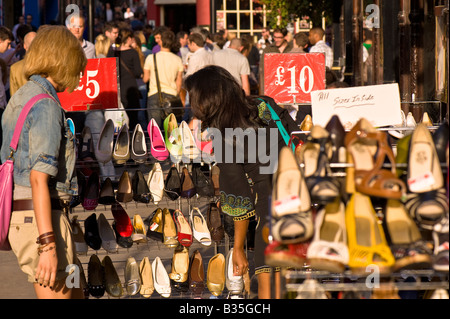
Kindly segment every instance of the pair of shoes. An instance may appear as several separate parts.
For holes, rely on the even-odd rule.
[[[142,243],[146,243],[147,241],[147,237],[144,222],[139,214],[135,214],[133,217],[133,232],[131,236],[133,242]]]
[[[319,270],[328,271],[332,273],[342,273],[348,264],[349,254],[347,244],[347,231],[345,225],[345,206],[340,198],[336,198],[334,202],[330,203],[319,209],[315,219],[315,231],[313,239],[308,248],[307,255],[311,268]]]
[[[210,246],[212,242],[211,237],[206,220],[198,207],[193,207],[190,212],[189,218],[189,222],[191,226],[193,233],[193,237],[204,246]]]
[[[122,284],[116,270],[110,257],[109,256],[105,256],[102,261],[102,264],[104,271],[105,287],[106,291],[110,296],[120,298],[124,293]]]
[[[133,232],[133,226],[131,222],[130,218],[124,208],[117,202],[111,206],[111,210],[114,218],[114,221],[112,226],[115,232],[116,238],[118,245],[124,248],[130,248],[134,242],[131,237]]]
[[[139,267],[135,259],[135,258],[130,256],[127,259],[125,268],[124,273],[126,292],[127,290],[128,295],[133,296],[139,293],[141,289],[141,281],[140,276]]]
[[[152,271],[154,288],[161,296],[165,298],[169,298],[171,294],[171,290],[170,279],[168,274],[160,258],[161,257],[156,257],[153,262],[152,265]]]
[[[148,298],[152,295],[154,291],[154,287],[152,270],[152,266],[147,256],[145,256],[141,261],[139,265],[139,271],[141,284],[140,293],[143,297]]]
[[[277,171],[273,174],[273,184],[271,209],[272,217],[271,219],[273,236],[275,240],[281,243],[288,244],[298,243],[309,240],[313,234],[313,226],[310,195],[302,172],[296,159],[291,149],[285,146],[280,151]]]
[[[99,194],[100,186],[100,182],[98,173],[94,172],[92,172],[87,181],[82,197],[82,205],[85,210],[94,210],[98,205]]]
[[[167,196],[172,200],[176,200],[180,197],[181,193],[181,179],[178,172],[177,168],[173,165],[169,170],[166,179],[164,183],[164,191]]]
[[[153,201],[153,202],[156,206],[162,199],[164,195],[164,177],[162,169],[160,163],[159,164],[158,162],[153,165],[152,169],[149,173],[147,181],[147,184],[151,194]]]
[[[171,286],[179,291],[183,292],[187,292],[189,288],[189,283],[188,279],[189,275],[189,252],[186,247],[178,246],[174,251],[172,261],[171,272],[169,273],[169,277],[171,281]]]
[[[207,287],[211,294],[217,297],[221,295],[225,287],[225,258],[223,254],[219,253],[211,258],[208,263],[207,274]]]
[[[199,250],[195,250],[193,254],[191,255],[189,263],[189,277],[188,279],[189,283],[189,287],[192,292],[196,298],[200,298],[205,287],[204,279],[205,277],[203,261],[201,254]]]
[[[327,203],[331,202],[340,195],[340,185],[337,179],[331,176],[330,160],[333,155],[332,142],[329,132],[324,128],[318,125],[314,125],[304,144],[301,147],[297,155],[298,162],[304,165],[304,177],[313,203],[326,205]]]
[[[121,175],[119,182],[117,191],[116,198],[118,202],[126,203],[132,201],[133,199],[133,190],[132,183],[129,172],[126,169]]]
[[[147,127],[147,131],[150,138],[150,152],[153,157],[158,161],[162,161],[166,160],[169,156],[169,151],[166,146],[162,133],[159,127],[154,118],[152,118],[149,123]]]
[[[208,208],[206,221],[210,235],[212,240],[216,242],[220,242],[224,237],[224,232],[225,234],[224,228],[221,217],[222,213],[221,213],[220,209],[215,202],[211,202]]]
[[[73,216],[71,222],[72,231],[74,244],[75,244],[75,249],[78,255],[79,254],[83,254],[83,255],[87,254],[88,248],[88,246],[84,238],[84,234],[82,229],[78,220],[78,216]]]
[[[176,163],[180,161],[183,155],[183,148],[181,134],[175,115],[172,113],[165,118],[163,126],[164,124],[165,143],[168,150],[172,158],[172,162]]]
[[[84,220],[84,226],[85,230],[84,235],[84,239],[87,245],[94,250],[98,250],[100,249],[102,244],[102,240],[99,233],[99,229],[96,215],[97,214],[93,213],[91,215]]]
[[[193,239],[192,230],[190,225],[180,210],[176,209],[173,213],[173,218],[175,222],[177,229],[177,237],[178,241],[182,246],[187,247],[191,246],[193,241]]]
[[[348,193],[359,192],[370,196],[393,199],[402,199],[406,193],[406,186],[404,182],[397,177],[395,158],[391,147],[388,140],[388,135],[384,132],[376,130],[367,119],[361,118],[347,134],[345,138],[345,142],[349,156],[348,162],[355,165],[347,168],[346,188]],[[383,165],[387,162],[392,165],[390,170],[383,168]]]
[[[136,170],[132,178],[132,192],[134,201],[143,203],[148,204],[153,198],[152,194],[142,172],[138,169],[139,170]]]
[[[118,246],[114,231],[112,227],[107,220],[104,214],[100,212],[97,222],[98,222],[99,234],[101,239],[102,247],[108,252],[113,253],[117,252],[118,248]]]

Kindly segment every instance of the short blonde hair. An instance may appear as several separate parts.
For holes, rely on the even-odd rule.
[[[99,57],[101,55],[107,56],[109,50],[111,45],[111,43],[110,39],[103,34],[100,34],[96,37],[95,42],[95,52],[97,57]]]
[[[71,92],[78,87],[80,76],[86,67],[87,61],[85,54],[79,42],[71,32],[65,26],[48,25],[40,27],[25,56],[25,62],[24,73],[27,80],[33,75],[40,75],[46,77],[51,77],[55,83]]]

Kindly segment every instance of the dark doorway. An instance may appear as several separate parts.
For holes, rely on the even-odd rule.
[[[180,31],[184,31],[188,32],[192,27],[196,26],[196,8],[195,4],[193,5],[167,5],[164,7],[165,15],[164,19],[165,21],[165,26],[169,27],[172,31],[176,33]]]

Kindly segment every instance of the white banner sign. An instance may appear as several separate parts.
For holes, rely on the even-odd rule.
[[[338,115],[342,123],[346,129],[350,129],[362,118],[366,118],[375,127],[398,125],[402,125],[401,107],[398,83],[389,84],[343,88],[323,90],[311,92],[312,112],[313,125],[325,126],[333,115]]]

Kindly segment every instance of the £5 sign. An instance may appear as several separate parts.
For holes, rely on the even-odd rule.
[[[271,97],[278,103],[311,103],[311,91],[325,89],[325,57],[323,53],[269,53],[264,55],[264,94]]]
[[[67,111],[82,111],[94,109],[105,109],[118,108],[119,104],[119,86],[117,66],[117,58],[104,58],[100,59],[88,59],[87,65],[81,78],[78,87],[69,94],[67,90],[58,94],[62,107]]]

